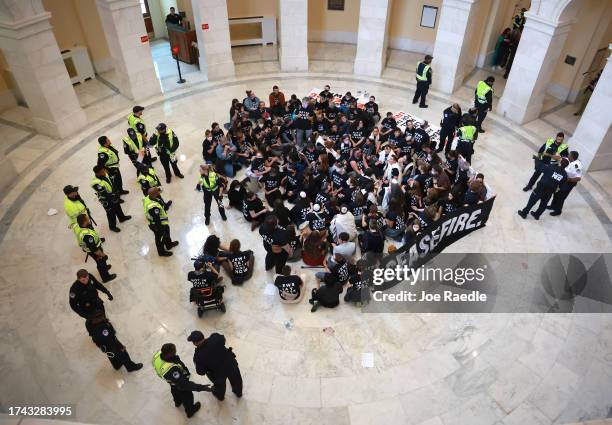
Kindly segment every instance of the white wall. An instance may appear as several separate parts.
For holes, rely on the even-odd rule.
[[[165,18],[166,14],[162,14],[162,9],[160,4],[160,0],[148,0],[149,10],[151,17],[154,29],[155,39],[168,38],[167,27],[166,29]]]

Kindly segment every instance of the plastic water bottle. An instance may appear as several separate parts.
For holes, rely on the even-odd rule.
[[[288,330],[292,330],[294,326],[294,322],[293,318],[291,318],[284,322],[285,329],[286,328]]]

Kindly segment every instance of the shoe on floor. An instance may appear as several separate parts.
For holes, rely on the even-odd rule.
[[[171,206],[173,202],[172,200],[168,201],[166,203],[166,210],[168,210]]]
[[[183,179],[184,177],[185,176],[181,174],[177,174],[179,175],[176,175],[176,177]]]
[[[525,186],[522,190],[525,192],[527,192],[531,190],[532,188],[529,186]]]
[[[311,312],[315,312],[318,308],[319,306],[319,302],[317,301],[316,300],[313,304],[312,309],[311,307]]]
[[[227,221],[227,218],[225,214],[222,214],[221,217],[223,221]]]
[[[428,105],[419,105],[419,108],[428,108]]]
[[[527,214],[525,213],[521,210],[518,211],[518,215],[520,215],[523,219],[527,219]]]
[[[132,372],[137,371],[141,369],[142,369],[143,365],[142,363],[137,363],[136,365],[135,363],[131,369],[129,369],[125,368],[129,371],[127,372]]]
[[[485,133],[485,130],[483,129],[478,129],[478,132],[481,133]]]
[[[121,223],[131,219],[133,217],[129,215],[127,216],[125,216],[121,219],[119,219],[119,223],[120,221]]]
[[[179,246],[179,242],[177,241],[172,241],[169,243],[169,247],[172,248],[177,246],[178,244]]]
[[[169,251],[166,251],[158,253],[159,256],[164,257],[168,257],[173,255],[173,253]]]
[[[169,184],[171,183],[171,179],[166,179],[166,183]]]
[[[114,232],[118,232],[117,233],[121,231],[120,228],[116,227],[110,228],[110,230]]]
[[[131,193],[127,190],[121,190],[120,194],[123,195],[124,195]]]
[[[109,278],[103,279],[103,282],[106,283],[115,279],[118,276],[115,274],[111,274],[107,277]]]
[[[532,212],[529,213],[537,220],[539,220],[539,215],[538,215],[532,211]]]
[[[205,225],[209,225],[210,223],[210,217],[206,217],[205,220]]]
[[[549,214],[552,216],[557,216],[561,215],[561,212],[555,211],[554,211]]]
[[[187,413],[187,417],[190,418],[194,416],[200,409],[201,408],[201,404],[200,402],[196,402],[194,405],[194,410],[189,413]]]

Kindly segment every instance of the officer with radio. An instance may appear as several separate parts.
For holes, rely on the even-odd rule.
[[[426,103],[426,96],[428,92],[430,86],[432,82],[432,73],[431,64],[433,57],[430,55],[426,55],[423,61],[417,62],[416,74],[417,86],[415,94],[412,103],[415,104],[420,100],[419,107],[422,108],[427,108],[428,106]]]
[[[148,190],[148,195],[143,200],[144,213],[149,223],[149,228],[153,231],[155,238],[155,244],[157,249],[158,255],[164,257],[174,254],[168,250],[180,244],[178,243],[180,242],[171,240],[170,231],[168,221],[168,216],[166,210],[160,201],[160,196],[161,188],[155,187]]]
[[[148,196],[148,190],[154,187],[159,187],[161,190],[161,183],[157,175],[154,167],[149,164],[144,163],[142,164],[138,164],[138,173],[137,180],[139,183],[144,196]],[[169,209],[172,204],[171,200],[165,202],[160,195],[159,201],[163,206],[166,211]]]
[[[527,219],[527,214],[538,201],[540,201],[539,208],[535,211],[530,213],[537,221],[546,208],[550,199],[559,186],[564,184],[568,178],[565,169],[569,164],[568,158],[562,158],[559,164],[542,165],[542,177],[531,194],[527,204],[523,209],[517,212],[523,219]]]
[[[222,202],[223,198],[222,191],[227,182],[226,178],[216,173],[209,164],[204,164],[200,166],[200,177],[195,190],[203,191],[203,196],[205,207],[205,224],[209,226],[210,220],[210,211],[212,199],[214,198],[217,204],[221,218],[225,221],[227,220],[224,207]]]
[[[526,186],[522,190],[526,192],[532,189],[532,188],[542,173],[545,165],[557,165],[562,157],[567,157],[569,152],[568,145],[564,141],[564,132],[558,132],[555,139],[549,138],[540,148],[536,156],[534,154],[534,162],[535,170]]]
[[[158,376],[169,384],[172,396],[176,407],[183,405],[188,418],[192,417],[201,407],[201,402],[194,403],[193,391],[202,392],[200,391],[212,392],[213,388],[209,385],[202,385],[190,381],[190,372],[180,358],[176,353],[176,345],[167,343],[162,346],[160,351],[156,352],[153,357],[152,364],[155,371]]]
[[[114,369],[119,370],[123,365],[129,373],[142,369],[143,363],[134,363],[131,358],[124,345],[117,339],[114,327],[106,317],[103,311],[97,311],[92,317],[87,319],[86,324],[86,328],[94,343],[99,347],[102,352],[106,354]]]
[[[92,227],[89,218],[86,214],[82,214],[77,217],[77,222],[73,229],[78,243],[81,248],[87,255],[95,260],[98,271],[104,283],[112,280],[116,278],[116,274],[109,274],[109,270],[112,266],[107,264],[108,257],[104,252],[102,246],[102,241],[97,232]]]
[[[92,275],[85,269],[81,269],[77,271],[77,280],[71,286],[69,292],[69,303],[73,311],[83,318],[87,319],[92,316],[95,312],[100,311],[105,312],[103,300],[99,297],[99,292],[103,292],[107,296],[109,301],[114,300],[109,290],[103,285]]]
[[[179,178],[184,178],[184,177],[178,167],[178,160],[176,152],[179,146],[179,141],[173,130],[168,128],[165,123],[160,123],[156,128],[155,134],[149,139],[149,143],[151,146],[155,145],[158,154],[166,175],[166,182],[170,184],[172,175],[170,171],[170,166],[171,166],[175,176]]]
[[[487,115],[488,111],[492,111],[493,97],[494,89],[493,91],[493,86],[495,79],[493,76],[489,76],[483,81],[479,81],[475,91],[475,105],[477,109],[477,113],[476,126],[479,133],[483,133],[486,131],[482,128],[482,124]]]
[[[583,167],[580,160],[578,159],[579,155],[578,151],[571,151],[569,154],[569,164],[565,169],[567,176],[567,180],[559,186],[559,190],[556,191],[553,197],[551,204],[548,208],[554,210],[549,214],[552,216],[556,216],[561,215],[565,200],[571,191],[578,183],[582,179],[583,171]]]
[[[123,189],[123,185],[121,173],[119,167],[119,157],[118,152],[114,147],[108,137],[104,136],[99,136],[98,141],[99,145],[98,150],[98,159],[97,164],[104,167],[108,170],[108,174],[112,182],[113,187],[116,189],[119,195],[124,195],[129,193],[129,191]]]
[[[82,214],[86,214],[92,222],[93,220],[90,211],[85,202],[80,196],[78,192],[79,188],[71,185],[67,185],[62,189],[65,195],[64,200],[64,209],[67,216],[69,220],[69,228],[72,228],[76,223],[77,217]]]
[[[110,230],[114,232],[120,232],[116,222],[117,218],[121,222],[131,219],[131,216],[126,216],[122,210],[120,203],[122,202],[114,189],[113,184],[107,173],[107,169],[103,166],[97,165],[93,169],[95,175],[92,179],[91,183],[91,187],[95,190],[96,194],[106,213]]]
[[[142,154],[142,163],[151,163],[150,155],[148,151],[145,147],[145,142],[141,133],[138,132],[131,128],[127,128],[127,136],[124,136],[122,140],[123,142],[124,152],[129,158],[134,166],[138,171],[139,158]]]

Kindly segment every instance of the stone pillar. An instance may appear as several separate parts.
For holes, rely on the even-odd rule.
[[[383,68],[386,62],[387,43],[388,39],[387,35],[389,22],[389,16],[391,8],[391,0],[361,0],[356,57],[354,64],[354,73],[364,75],[378,77],[382,74]]]
[[[86,124],[86,116],[80,105],[73,88],[49,21],[51,14],[44,10],[41,0],[22,0],[18,2],[9,0],[0,0],[0,46],[10,70],[32,114],[34,126],[39,133],[58,138],[63,138],[74,133]]]
[[[308,71],[308,47],[307,43],[308,31],[308,2],[303,0],[279,0],[279,9],[280,41],[279,54],[281,71]]]
[[[155,71],[148,39],[139,2],[138,0],[96,0],[97,6],[105,36],[111,53],[118,83],[118,88],[123,95],[133,100],[140,100],[161,93],[160,83]]]
[[[526,123],[538,117],[541,111],[544,97],[571,26],[571,22],[558,23],[545,20],[528,12],[526,14],[527,19],[505,88],[504,93],[498,105],[497,112],[520,124]]]
[[[609,56],[606,64],[574,134],[569,141],[570,149],[578,151],[580,155],[580,160],[589,171],[612,169],[612,133],[611,129],[612,119],[609,110],[612,103],[612,56]],[[609,53],[612,49],[612,43],[609,48]]]
[[[227,7],[227,0],[192,0],[192,5],[194,16],[196,33],[198,42],[200,71],[205,74],[208,80],[220,79],[235,76],[235,70],[231,48]]]
[[[432,77],[433,81],[433,87],[442,92],[452,94],[462,83],[474,67],[473,57],[468,53],[472,38],[476,35],[478,27],[486,23],[480,22],[474,22],[475,9],[479,4],[479,0],[443,0],[440,19],[434,47],[432,67],[433,71]]]

